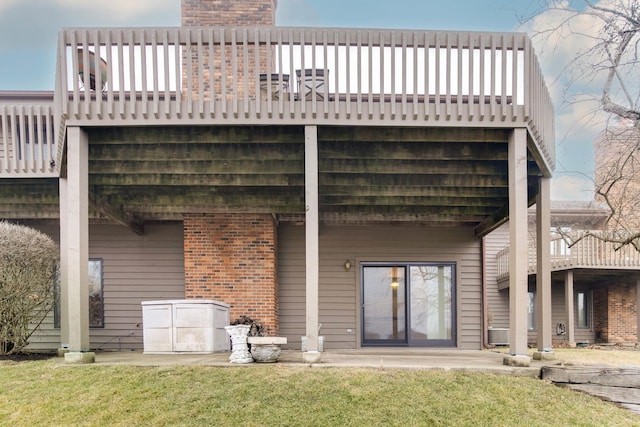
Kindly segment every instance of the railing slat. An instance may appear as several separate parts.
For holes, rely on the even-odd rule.
[[[550,258],[552,271],[580,268],[596,268],[633,269],[640,270],[640,252],[628,245],[619,249],[615,241],[617,236],[613,233],[608,233],[600,231],[592,231],[584,235],[576,234],[570,235],[571,239],[578,241],[569,248],[561,238],[551,240],[551,254]],[[508,247],[496,253],[497,276],[498,280],[504,280],[509,274],[508,258],[509,250]],[[535,244],[530,243],[528,255],[529,265],[528,271],[531,275],[536,273],[537,256]],[[602,233],[600,238],[594,234]]]

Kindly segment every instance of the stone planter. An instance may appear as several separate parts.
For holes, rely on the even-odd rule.
[[[251,346],[251,355],[256,362],[261,363],[273,363],[277,361],[281,352],[280,346],[287,343],[286,337],[248,337],[247,341]]]
[[[234,325],[232,326],[225,326],[225,330],[231,339],[232,347],[232,351],[229,359],[231,364],[232,363],[244,364],[253,362],[253,359],[248,349],[247,336],[251,325]]]

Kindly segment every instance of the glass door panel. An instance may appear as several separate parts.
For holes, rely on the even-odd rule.
[[[363,271],[363,344],[389,344],[406,343],[407,338],[406,329],[406,289],[405,266],[364,266]]]
[[[422,265],[418,266],[410,266],[410,323],[411,327],[410,342],[428,341],[433,343],[452,340],[453,334],[452,316],[453,310],[452,292],[453,286],[453,268],[449,265]]]

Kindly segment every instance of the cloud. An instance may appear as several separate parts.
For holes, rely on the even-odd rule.
[[[594,186],[592,181],[586,178],[569,175],[564,175],[562,176],[554,177],[551,182],[551,200],[570,201],[589,201],[593,200],[594,190]]]
[[[180,26],[180,0],[0,0],[0,81],[3,89],[40,90],[49,90],[53,89],[58,32],[63,28],[111,27]]]
[[[180,0],[36,0],[30,1],[0,0],[0,49],[24,49],[41,48],[55,49],[58,30],[65,27],[107,27],[136,26],[180,26]],[[34,13],[36,7],[38,12]]]
[[[0,13],[3,13],[4,10],[9,8],[13,5],[18,3],[22,0],[0,0]]]
[[[176,8],[179,14],[180,0],[78,0],[53,0],[56,5],[70,13],[77,14],[95,14],[105,16],[109,16],[111,20],[115,19],[124,23],[134,20],[145,20],[148,15],[159,15]],[[178,14],[178,22],[180,15]]]

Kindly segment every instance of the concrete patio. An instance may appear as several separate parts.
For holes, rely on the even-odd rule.
[[[308,366],[314,368],[340,368],[411,369],[454,370],[520,376],[539,377],[542,367],[551,363],[532,359],[530,368],[522,368],[503,365],[504,353],[489,351],[457,350],[393,349],[376,348],[374,349],[342,350],[331,350],[322,352],[322,362],[310,364],[303,362],[302,352],[295,350],[283,350],[277,364],[289,366]],[[229,353],[199,354],[144,354],[140,351],[121,351],[117,352],[96,352],[96,364],[103,365],[164,366],[189,365],[232,367],[233,366],[258,368],[266,364],[253,363],[241,365],[229,363]]]

